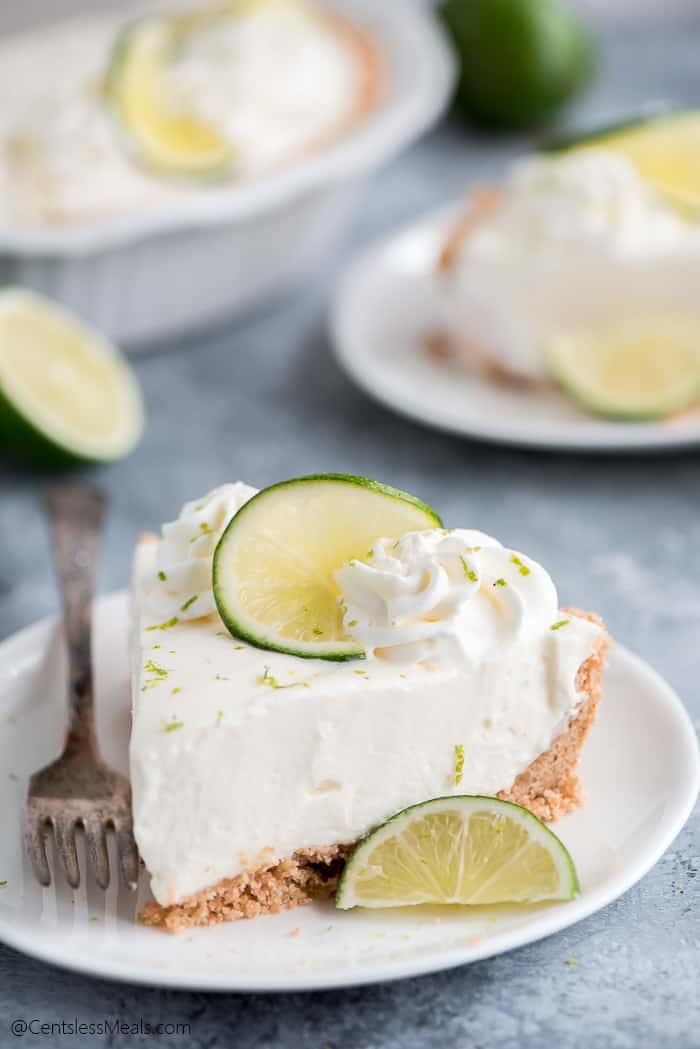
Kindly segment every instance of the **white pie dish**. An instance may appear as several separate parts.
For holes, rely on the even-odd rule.
[[[358,24],[378,46],[384,64],[385,92],[377,109],[334,144],[270,174],[244,183],[204,187],[141,212],[107,217],[68,227],[0,228],[0,283],[23,285],[52,296],[121,343],[148,343],[207,325],[220,317],[236,315],[261,297],[289,284],[329,250],[351,218],[365,178],[427,129],[447,106],[455,68],[450,51],[428,9],[416,0],[380,5],[367,0],[333,0],[332,6]]]

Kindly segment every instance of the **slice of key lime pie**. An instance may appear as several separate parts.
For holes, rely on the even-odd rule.
[[[608,636],[597,617],[559,608],[555,586],[546,571],[530,558],[473,529],[445,529],[437,514],[420,500],[363,478],[321,474],[276,485],[259,493],[243,483],[228,484],[185,506],[176,521],[163,526],[161,539],[145,536],[137,546],[133,584],[133,721],[131,767],[136,837],[156,898],[146,906],[141,920],[171,931],[278,911],[333,892],[352,847],[393,813],[431,798],[486,794],[517,802],[545,820],[557,819],[582,801],[575,768],[601,696],[601,672]]]

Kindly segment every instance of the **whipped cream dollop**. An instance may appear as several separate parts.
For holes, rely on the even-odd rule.
[[[210,190],[200,181],[185,182],[154,177],[134,160],[105,101],[102,84],[126,18],[107,15],[85,17],[15,35],[0,41],[0,82],[13,86],[0,98],[0,219],[14,224],[66,224],[144,208],[150,204]],[[203,22],[181,45],[164,78],[171,104],[208,122],[230,141],[236,155],[232,179],[254,178],[331,141],[363,113],[361,104],[368,71],[362,63],[369,60],[352,27],[337,23],[322,10],[295,0],[261,0]],[[165,14],[182,6],[162,1],[154,7]]]
[[[544,635],[561,620],[556,589],[547,571],[525,555],[504,547],[495,539],[478,531],[440,529],[408,533],[398,540],[383,539],[374,544],[366,561],[353,560],[334,573],[345,605],[344,626],[348,633],[362,644],[368,657],[404,662],[431,660],[478,663],[499,656],[504,646]]]
[[[223,484],[201,498],[186,503],[176,520],[163,525],[154,568],[147,585],[147,600],[150,613],[166,619],[191,620],[207,616],[216,611],[212,582],[212,562],[215,549],[226,527],[240,507],[256,494],[256,489],[242,482]]]
[[[563,155],[526,158],[515,166],[497,206],[479,221],[463,241],[456,264],[447,277],[447,321],[459,344],[485,355],[513,374],[538,380],[547,376],[542,350],[548,338],[559,332],[620,325],[627,318],[645,316],[656,321],[671,316],[699,317],[695,289],[700,279],[700,223],[684,219],[640,176],[630,161],[614,152],[596,148]]]

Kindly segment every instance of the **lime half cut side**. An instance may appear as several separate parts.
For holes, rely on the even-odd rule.
[[[78,320],[65,309],[38,295],[21,289],[0,290],[0,433],[6,451],[46,465],[77,461],[108,462],[122,458],[134,448],[142,433],[143,415],[140,389],[130,367],[121,353],[101,335]]]
[[[183,16],[170,18],[154,16],[137,21],[125,30],[115,46],[105,82],[105,95],[136,153],[145,166],[165,174],[207,177],[222,175],[228,172],[234,159],[234,150],[226,138],[173,97],[169,89],[168,68],[179,45],[198,24],[197,20]]]
[[[299,656],[339,660],[364,656],[362,649],[344,633],[342,609],[333,573],[350,559],[365,559],[373,543],[380,538],[398,538],[408,532],[440,527],[441,521],[435,511],[415,497],[362,477],[340,474],[321,474],[290,480],[261,491],[238,511],[222,536],[214,555],[213,584],[218,611],[230,632],[256,646]]]
[[[403,810],[371,833],[354,851],[344,870],[337,893],[336,906],[342,910],[355,907],[382,908],[428,904],[452,904],[471,905],[572,900],[580,889],[573,861],[562,842],[536,816],[516,804],[485,796],[455,796],[431,800]]]
[[[643,420],[667,417],[688,409],[700,399],[700,324],[671,319],[656,321],[648,319],[603,332],[559,334],[545,346],[545,358],[552,375],[573,398],[592,413],[619,420]]]

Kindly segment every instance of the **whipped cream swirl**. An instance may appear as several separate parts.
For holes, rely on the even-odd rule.
[[[402,662],[412,662],[436,659],[476,661],[499,657],[504,644],[543,635],[559,618],[557,591],[547,571],[525,555],[506,548],[491,537],[475,530],[433,530],[408,533],[398,540],[383,539],[375,543],[366,561],[353,560],[334,573],[345,605],[344,629],[364,647],[367,656]]]
[[[180,620],[191,620],[210,615],[216,608],[212,585],[212,562],[215,549],[227,525],[241,506],[256,494],[256,489],[242,482],[223,484],[199,499],[186,503],[175,521],[163,525],[153,577],[149,580],[148,605],[152,612],[164,618],[176,617]]]
[[[515,166],[501,207],[490,222],[477,231],[475,239],[483,238],[482,248],[488,250],[488,242],[507,242],[511,250],[530,252],[542,246],[565,242],[593,247],[603,243],[619,253],[643,253],[673,248],[688,235],[692,228],[656,193],[626,158],[611,151],[592,149],[556,157],[529,156]]]

